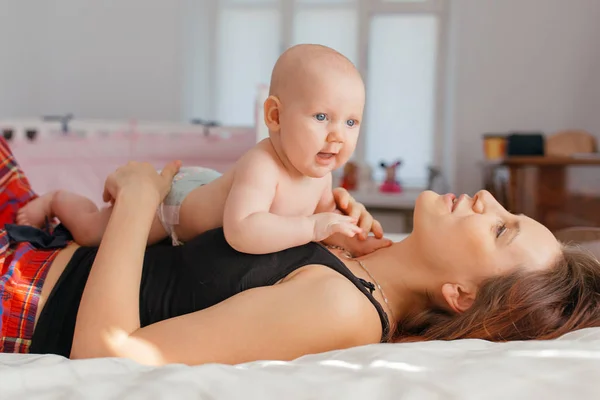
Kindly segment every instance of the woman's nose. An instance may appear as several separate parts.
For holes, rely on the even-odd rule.
[[[475,195],[476,198],[481,199],[482,202],[487,203],[497,203],[497,202],[493,196],[489,191],[485,190],[479,190]]]
[[[483,213],[487,209],[503,208],[489,191],[485,190],[480,190],[474,196],[476,200],[474,206],[474,212]],[[476,210],[477,207],[480,210]]]
[[[478,214],[483,214],[485,210],[485,207],[481,197],[480,198],[479,193],[474,196],[473,200],[473,204],[472,208],[473,212],[474,212]]]

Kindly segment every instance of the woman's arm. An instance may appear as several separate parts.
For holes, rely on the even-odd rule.
[[[159,365],[170,363],[183,363],[191,365],[210,363],[236,364],[258,360],[289,360],[305,355],[378,342],[381,335],[381,324],[377,312],[368,299],[348,281],[334,272],[316,273],[309,268],[287,281],[277,285],[247,290],[210,308],[163,321],[140,329],[128,336],[116,330],[110,335],[112,345],[105,349],[103,356],[126,357],[142,364]]]
[[[115,329],[129,334],[139,328],[139,293],[144,254],[151,225],[158,205],[167,192],[173,177],[179,168],[177,164],[168,164],[159,176],[151,165],[131,163],[108,176],[105,186],[104,200],[114,200],[114,207],[89,276],[79,307],[71,354],[73,358],[106,356],[110,351],[110,344],[105,341],[110,332]]]
[[[82,354],[86,357],[104,356],[108,348],[105,338],[110,329],[119,329],[130,333],[139,328],[139,292],[144,254],[151,225],[158,203],[157,196],[131,191],[125,191],[116,199],[112,214],[90,273],[81,301],[77,318],[71,355],[75,357]]]

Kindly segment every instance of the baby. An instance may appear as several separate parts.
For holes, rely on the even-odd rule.
[[[173,182],[171,191],[158,210],[149,237],[150,244],[171,236],[175,244],[187,241],[205,231],[222,226],[228,243],[239,252],[258,254],[270,253],[315,241],[321,241],[337,233],[350,237],[363,233],[353,218],[337,213],[332,191],[332,171],[348,161],[356,146],[365,100],[365,88],[359,73],[350,61],[338,52],[320,45],[297,45],[284,52],[277,61],[272,72],[269,97],[264,103],[264,118],[270,137],[260,142],[240,158],[233,167],[222,175],[210,170],[199,168],[182,168]],[[71,232],[77,242],[84,245],[98,245],[110,217],[111,207],[99,210],[92,201],[72,193],[59,191],[41,196],[20,210],[16,223],[41,227],[47,217],[57,217]]]

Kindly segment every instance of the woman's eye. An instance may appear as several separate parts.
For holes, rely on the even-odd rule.
[[[501,223],[503,224],[499,224],[496,229],[496,238],[499,238],[507,229],[507,227],[505,223]]]
[[[348,122],[346,122],[349,127],[352,127],[356,125],[357,121],[352,119],[348,120],[346,121]]]
[[[326,114],[322,113],[319,113],[314,116],[318,121],[325,121],[327,117],[326,118]]]

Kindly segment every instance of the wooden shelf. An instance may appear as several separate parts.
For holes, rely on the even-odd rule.
[[[484,166],[486,185],[498,189],[496,194],[500,194],[504,204],[514,213],[523,213],[537,220],[553,231],[575,226],[600,226],[600,218],[597,210],[600,209],[600,197],[592,195],[580,195],[569,192],[568,176],[567,171],[569,167],[600,167],[600,159],[597,152],[573,157],[543,156],[511,157],[495,162],[486,162]],[[508,180],[502,185],[494,185],[494,178],[497,168],[508,169]],[[596,193],[598,182],[591,183],[592,193]]]
[[[584,166],[586,165],[591,166],[600,166],[600,155],[594,155],[596,154],[588,156],[569,157],[551,156],[516,156],[510,157],[497,161],[492,161],[486,162],[487,165],[494,166],[494,165],[499,166],[503,165],[510,166],[525,166],[529,165],[534,166],[575,166],[579,165]]]

